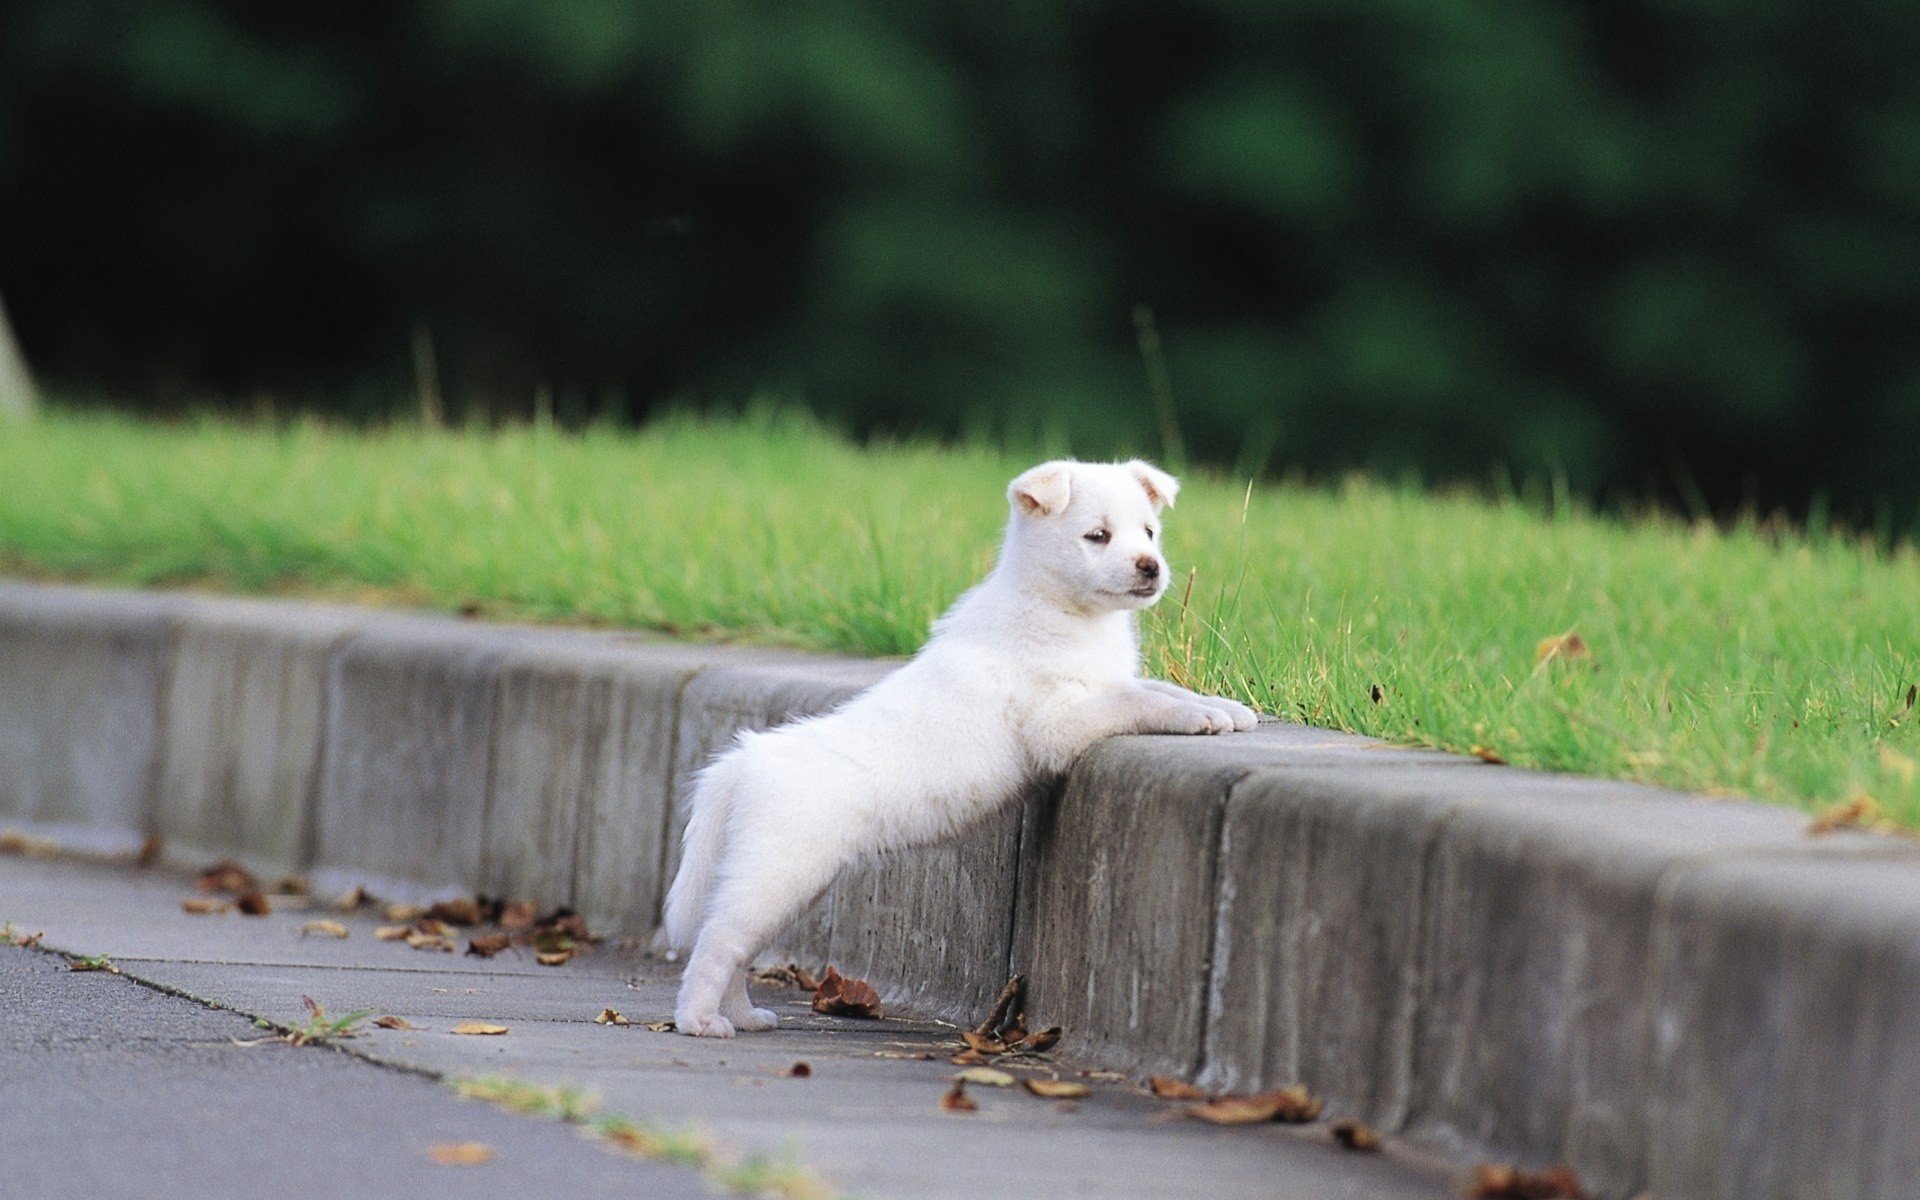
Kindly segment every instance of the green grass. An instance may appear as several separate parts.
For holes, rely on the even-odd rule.
[[[1455,750],[1483,747],[1516,763],[1820,806],[1867,793],[1899,821],[1920,825],[1920,715],[1907,705],[1920,672],[1920,554],[1814,530],[1799,533],[1749,522],[1727,530],[1663,517],[1624,523],[1569,506],[1428,493],[1355,481],[1336,488],[1262,487],[1193,475],[1167,525],[1167,546],[1182,579],[1144,623],[1151,669],[1306,722]],[[0,433],[0,568],[64,577],[380,599],[540,620],[588,622],[861,653],[910,653],[938,612],[989,567],[1004,518],[1004,482],[1029,461],[983,447],[854,446],[789,415],[713,423],[674,418],[642,431],[349,431],[312,425],[148,424],[125,418],[55,414]],[[1536,663],[1537,642],[1572,629],[1592,648],[1587,658]]]

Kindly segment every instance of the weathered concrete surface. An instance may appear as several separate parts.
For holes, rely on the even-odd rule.
[[[329,888],[360,881],[389,896],[472,890],[483,877],[487,798],[494,714],[501,668],[511,644],[537,634],[436,623],[421,627],[377,627],[348,642],[331,660],[324,760],[315,823],[314,874]]]
[[[190,862],[232,857],[265,874],[303,869],[311,855],[313,833],[310,822],[319,781],[326,716],[326,680],[330,656],[353,634],[382,618],[366,611],[199,598],[179,607],[172,666],[160,711],[161,769],[152,822],[173,861]]]
[[[28,824],[70,846],[113,852],[138,846],[150,822],[149,807],[158,769],[157,718],[169,662],[174,600],[152,594],[0,583],[0,826]]]
[[[906,1200],[1058,1200],[1262,1200],[1276,1195],[1350,1200],[1445,1200],[1456,1193],[1448,1174],[1399,1144],[1376,1156],[1335,1149],[1323,1126],[1222,1129],[1165,1116],[1177,1107],[1149,1097],[1129,1080],[1080,1075],[1097,1064],[1065,1057],[1009,1068],[1023,1075],[1086,1080],[1092,1094],[1063,1106],[1014,1089],[970,1088],[978,1113],[942,1112],[958,1044],[951,1029],[910,1015],[870,1023],[811,1015],[801,992],[766,994],[783,1018],[781,1032],[718,1042],[595,1024],[592,1016],[610,1005],[639,1023],[670,1011],[675,979],[659,961],[606,949],[557,969],[422,953],[372,939],[370,914],[347,915],[348,940],[299,939],[296,914],[251,921],[186,917],[176,903],[190,889],[185,877],[0,858],[0,914],[45,932],[46,944],[71,952],[98,953],[94,934],[112,929],[118,964],[129,976],[245,1014],[284,1023],[304,1021],[303,995],[339,1014],[365,1008],[406,1017],[417,1030],[370,1029],[338,1048],[374,1061],[445,1076],[501,1075],[591,1089],[608,1111],[670,1129],[699,1128],[726,1153],[795,1156],[845,1195]],[[505,1127],[510,1118],[477,1104],[454,1110],[472,1121],[463,1134],[429,1095],[412,1121],[386,1117],[384,1130],[342,1114],[340,1128],[360,1134],[369,1161],[392,1164],[395,1136],[419,1132],[422,1142],[397,1141],[419,1156],[426,1142],[471,1138],[496,1144],[497,1194],[678,1196],[669,1179],[638,1178],[618,1192],[592,1186],[602,1153],[558,1126]],[[332,1135],[333,1094],[318,1080],[292,1097],[313,1104],[314,1121],[288,1117],[271,1097],[262,1106],[307,1139],[286,1155],[359,1153],[361,1141]],[[126,979],[62,975],[76,991],[60,999],[86,1029],[100,1029],[126,1010],[104,1007]],[[230,1160],[290,1189],[229,1190],[229,1174],[208,1175],[211,1195],[305,1195],[263,1155],[240,1154]],[[526,1185],[517,1171],[545,1131],[572,1144],[544,1182]],[[189,1143],[220,1115],[161,1104],[156,1117],[180,1117],[179,1139]],[[318,1162],[310,1175],[356,1196],[389,1194]],[[448,1169],[446,1190],[395,1165],[409,1195],[447,1194],[466,1174]],[[450,1026],[472,1018],[505,1024],[504,1037],[455,1037]],[[222,1054],[283,1056],[296,1053],[271,1044],[236,1050],[220,1035]],[[391,1115],[387,1091],[368,1085],[364,1112]],[[352,1061],[332,1051],[312,1049],[313,1072]],[[278,942],[287,953],[272,966],[259,963],[260,938]],[[236,1016],[214,1014],[237,1025],[243,1040],[262,1035]],[[233,1128],[269,1137],[252,1121],[231,1117]],[[96,1153],[86,1166],[89,1181],[103,1177]],[[805,1079],[785,1073],[798,1060],[810,1064]],[[96,1193],[33,1192],[61,1200]],[[91,1145],[119,1146],[108,1129]],[[143,1095],[136,1075],[124,1090]]]
[[[1787,812],[1563,776],[1472,769],[1447,775],[1461,799],[1470,801],[1438,830],[1427,870],[1413,1063],[1414,1104],[1407,1127],[1461,1154],[1510,1152],[1516,1147],[1570,1163],[1605,1194],[1635,1194],[1645,1182],[1646,1108],[1651,1085],[1644,1051],[1654,1034],[1648,982],[1654,975],[1652,939],[1662,881],[1715,857],[1796,850],[1806,844],[1804,817]],[[1498,1052],[1489,1053],[1489,1031],[1498,1031]]]
[[[1920,1195],[1920,1141],[1912,1130],[1920,1099],[1920,849],[1854,834],[1840,835],[1793,852],[1719,859],[1677,873],[1664,884],[1649,986],[1653,1008],[1647,1138],[1651,1148],[1651,1195],[1715,1200],[1794,1197],[1798,1200],[1907,1200]]]
[[[659,875],[672,779],[672,748],[680,692],[697,671],[714,659],[715,651],[626,636],[555,635],[522,640],[509,649],[501,663],[493,728],[483,888],[494,894],[579,907],[602,928],[645,929],[657,918],[662,889]]]
[[[690,809],[688,805],[696,773],[729,745],[741,730],[762,730],[802,717],[824,713],[840,705],[891,672],[898,664],[818,657],[778,652],[740,652],[727,664],[701,672],[682,690],[678,717],[671,808],[660,877],[670,883]],[[828,892],[783,933],[769,953],[775,957],[784,955],[816,965],[825,962],[832,951],[832,915],[835,892]]]

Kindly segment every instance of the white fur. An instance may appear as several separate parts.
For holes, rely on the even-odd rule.
[[[830,714],[742,736],[697,779],[679,871],[665,903],[665,933],[670,946],[691,950],[674,1016],[681,1032],[709,1037],[774,1027],[775,1014],[750,1006],[745,987],[745,965],[847,867],[880,852],[945,840],[1014,797],[1033,779],[1060,774],[1097,739],[1125,733],[1214,734],[1253,728],[1255,713],[1239,703],[1140,678],[1133,612],[1159,600],[1170,575],[1159,548],[1159,513],[1178,494],[1177,480],[1138,460],[1117,466],[1056,460],[1026,471],[1008,487],[1012,514],[996,569],[935,623],[933,636],[915,658],[879,684]]]

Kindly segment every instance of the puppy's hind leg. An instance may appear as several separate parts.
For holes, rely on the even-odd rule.
[[[775,1013],[753,1009],[747,999],[743,972],[751,958],[825,890],[851,855],[843,844],[816,842],[800,849],[778,831],[762,829],[741,839],[743,844],[729,846],[727,861],[708,900],[704,921],[683,976],[674,1014],[679,1031],[696,1036],[732,1036],[736,1029],[773,1028]]]

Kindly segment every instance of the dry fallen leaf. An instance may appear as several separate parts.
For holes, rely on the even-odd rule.
[[[472,897],[463,897],[455,899],[437,902],[431,905],[427,911],[429,917],[455,925],[468,926],[480,924],[482,919],[482,909],[478,901]]]
[[[298,875],[287,875],[276,881],[269,890],[271,894],[303,897],[311,894],[311,884],[305,877]]]
[[[406,939],[412,931],[410,926],[402,924],[382,925],[375,928],[374,935],[377,940],[388,941]]]
[[[940,1107],[947,1112],[973,1112],[978,1110],[978,1104],[966,1094],[964,1082],[956,1080],[950,1090],[944,1094],[940,1102]]]
[[[414,931],[406,934],[404,939],[407,945],[417,950],[452,952],[454,948],[454,942],[446,937],[427,934]]]
[[[466,951],[467,955],[477,956],[490,958],[509,947],[511,940],[511,934],[503,932],[494,934],[477,936],[470,939]]]
[[[1063,1027],[1055,1026],[1028,1035],[1018,1048],[1021,1052],[1035,1054],[1044,1053],[1058,1043],[1063,1035]]]
[[[604,1009],[594,1018],[594,1022],[605,1025],[626,1026],[633,1024],[630,1020],[615,1010],[609,1007]]]
[[[752,982],[765,986],[814,991],[820,986],[818,979],[797,964],[790,963],[785,965],[760,966],[753,969],[750,976]]]
[[[677,1032],[677,1026],[672,1019],[647,1022],[643,1027],[649,1031],[659,1033]]]
[[[229,912],[233,906],[229,901],[213,897],[194,897],[182,901],[182,908],[186,913],[196,915],[220,915]]]
[[[812,1076],[812,1069],[809,1063],[802,1061],[796,1061],[783,1073],[790,1077],[805,1078]]]
[[[271,908],[265,895],[256,890],[246,892],[238,896],[235,902],[240,914],[250,916],[265,916],[270,914]]]
[[[241,865],[231,860],[223,860],[206,868],[200,873],[196,883],[197,889],[203,893],[219,892],[244,893],[257,891],[259,885],[254,875]]]
[[[1380,1138],[1372,1128],[1356,1120],[1343,1120],[1332,1125],[1330,1132],[1337,1143],[1347,1149],[1362,1152],[1377,1151],[1380,1147]]]
[[[388,922],[399,923],[410,923],[418,920],[425,916],[427,911],[424,907],[416,904],[390,903],[382,907],[382,919]]]
[[[453,1027],[450,1032],[459,1035],[492,1036],[503,1035],[509,1032],[508,1027],[492,1023],[477,1021],[465,1021]]]
[[[1156,1097],[1175,1100],[1198,1100],[1206,1098],[1207,1093],[1194,1085],[1170,1076],[1156,1075],[1149,1079],[1149,1088]]]
[[[349,937],[349,929],[340,922],[328,919],[316,919],[304,923],[300,930],[302,936],[320,936],[342,939]]]
[[[990,1061],[989,1057],[970,1048],[948,1058],[950,1062],[957,1065],[968,1066],[984,1064]],[[896,1054],[890,1056],[905,1058],[918,1058],[929,1057],[924,1055],[916,1055]]]
[[[961,1037],[972,1053],[985,1056],[995,1056],[1007,1053],[1010,1048],[996,1037],[981,1034],[976,1031],[969,1030],[961,1032]]]
[[[1812,836],[1825,835],[1844,828],[1874,829],[1885,820],[1877,802],[1871,796],[1861,793],[1844,803],[1832,806],[1818,813],[1807,827],[1807,833]]]
[[[1536,1172],[1523,1170],[1509,1165],[1482,1163],[1476,1167],[1475,1189],[1470,1195],[1476,1200],[1584,1200],[1585,1195],[1571,1169],[1563,1165],[1555,1165]]]
[[[574,956],[575,951],[570,948],[560,950],[536,952],[536,962],[542,966],[555,967],[563,965]]]
[[[1022,1082],[1030,1093],[1043,1098],[1054,1099],[1074,1099],[1089,1096],[1091,1089],[1087,1084],[1076,1081],[1049,1079],[1027,1079]]]
[[[1506,759],[1497,752],[1487,747],[1475,744],[1469,747],[1470,753],[1484,762],[1496,765],[1503,765],[1507,763]]]
[[[381,1028],[397,1030],[416,1030],[420,1027],[414,1025],[402,1017],[395,1015],[383,1015],[373,1021],[374,1025]]]
[[[433,1161],[441,1165],[469,1166],[486,1164],[495,1158],[494,1151],[487,1145],[475,1142],[441,1143],[430,1147],[429,1153]]]
[[[963,1069],[954,1078],[961,1082],[993,1087],[1011,1087],[1016,1081],[1015,1077],[1007,1072],[989,1067],[980,1066]]]
[[[1189,1115],[1219,1125],[1239,1125],[1278,1121],[1298,1123],[1312,1121],[1319,1116],[1322,1106],[1320,1101],[1310,1095],[1304,1087],[1296,1085],[1251,1096],[1221,1096],[1187,1110]]]
[[[1543,639],[1536,645],[1536,663],[1541,664],[1556,660],[1570,661],[1590,657],[1590,650],[1581,635],[1574,631],[1569,631]]]
[[[454,937],[455,931],[451,925],[431,917],[423,917],[413,924],[414,931],[430,936],[445,938]]]
[[[881,1001],[876,990],[863,980],[851,979],[841,976],[835,968],[829,966],[812,999],[812,1010],[825,1015],[875,1019],[882,1015]]]

